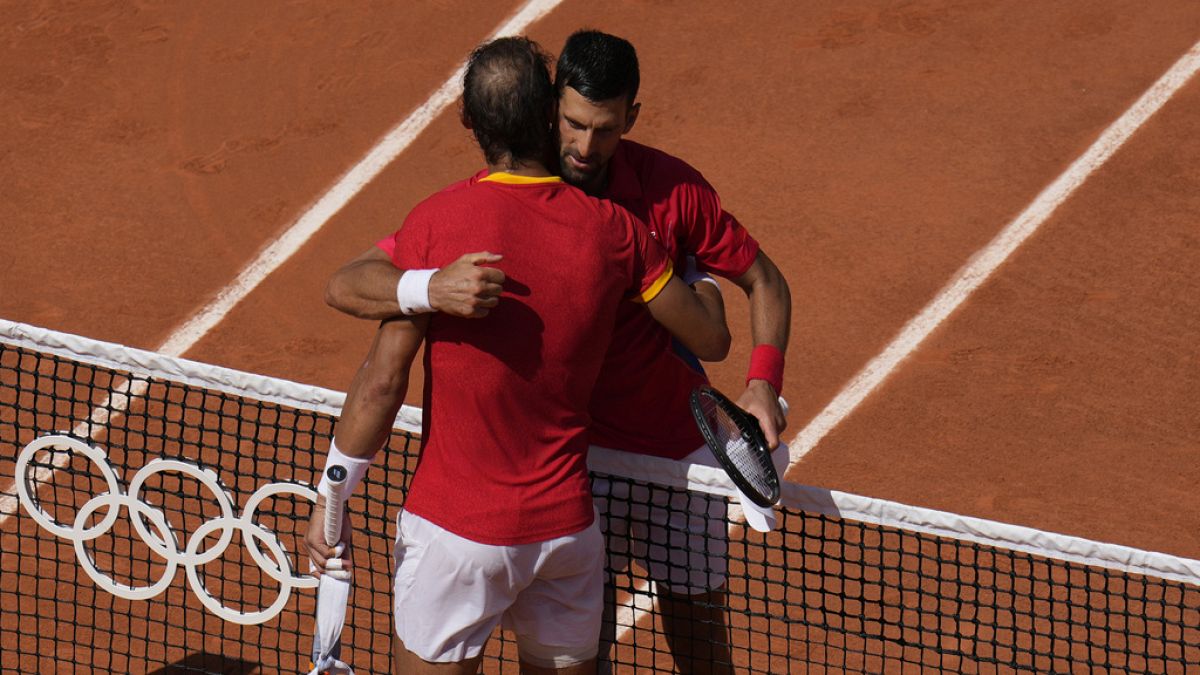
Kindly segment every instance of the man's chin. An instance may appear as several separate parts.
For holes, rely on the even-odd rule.
[[[565,161],[560,164],[560,174],[562,179],[566,182],[577,187],[584,187],[589,185],[594,182],[600,171],[599,169],[587,172],[581,171],[569,165]]]
[[[562,165],[561,170],[561,176],[565,182],[575,186],[582,186],[586,185],[594,179],[595,173],[585,173]]]

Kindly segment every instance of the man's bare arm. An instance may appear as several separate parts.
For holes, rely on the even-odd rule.
[[[719,285],[714,281],[689,284],[695,296],[705,310],[707,329],[716,342],[714,351],[708,356],[702,356],[693,352],[699,359],[712,362],[724,360],[727,356],[732,341],[725,315],[725,310],[723,298]]]
[[[374,246],[366,252],[344,265],[334,273],[326,287],[325,300],[328,305],[345,313],[359,318],[384,319],[401,315],[396,295],[396,288],[403,271],[393,266],[390,259],[384,251]]]
[[[698,270],[694,257],[687,255],[685,267],[681,270],[676,270],[681,280],[691,287],[706,310],[711,327],[717,330],[719,334],[728,334],[723,297],[718,282],[709,275]],[[703,360],[723,360],[728,354],[728,345],[720,354],[720,359],[705,359],[698,355],[692,354]]]
[[[670,331],[680,343],[698,358],[708,361],[718,361],[724,359],[728,352],[731,340],[724,318],[723,300],[714,284],[698,283],[695,291],[677,276],[673,276],[667,284],[646,306],[652,317]]]
[[[752,339],[755,346],[772,345],[782,353],[786,351],[790,331],[791,301],[790,290],[786,281],[778,269],[761,249],[748,271],[732,280],[747,293],[749,304]],[[751,379],[737,403],[759,419],[771,448],[777,447],[780,433],[786,428],[787,422],[778,401],[779,393],[765,379]]]
[[[402,315],[397,296],[397,286],[404,271],[395,267],[386,253],[381,248],[373,247],[340,268],[328,282],[325,294],[326,303],[342,312],[359,318],[386,319]],[[486,265],[500,261],[503,256],[486,252],[468,253],[432,275],[429,282],[428,297],[433,310],[465,318],[477,318],[486,316],[489,310],[497,305],[505,278],[503,271]]]
[[[390,435],[397,414],[406,394],[411,366],[422,342],[428,325],[428,314],[385,321],[380,325],[367,356],[354,375],[335,432],[335,442],[344,454],[353,457],[369,457],[382,447]]]
[[[411,365],[423,340],[429,317],[426,315],[385,321],[378,330],[368,355],[352,380],[335,433],[334,443],[340,453],[351,459],[367,461],[384,446],[392,430],[397,413],[405,399]],[[317,505],[312,511],[304,539],[311,559],[319,573],[325,569],[327,560],[333,555],[333,548],[326,545],[324,538],[324,498],[319,496]],[[349,567],[352,532],[348,513],[343,518],[342,537],[344,566]]]

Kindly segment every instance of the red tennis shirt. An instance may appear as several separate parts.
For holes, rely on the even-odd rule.
[[[595,199],[555,178],[528,178],[500,173],[456,184],[418,204],[392,239],[380,243],[400,269],[443,267],[469,251],[501,251],[505,257],[497,266],[508,275],[501,301],[484,319],[463,319],[443,314],[432,315],[426,339],[424,416],[420,463],[408,494],[405,508],[463,537],[486,544],[507,545],[536,542],[576,532],[591,524],[594,514],[586,462],[589,400],[612,336],[618,306],[653,299],[671,278],[672,264],[641,223],[611,202]]]
[[[680,459],[704,444],[690,412],[688,397],[693,388],[708,381],[673,352],[671,335],[642,306],[627,302],[620,305],[612,341],[592,397],[590,442],[603,447]],[[756,258],[760,246],[732,215],[723,210],[718,195],[699,172],[681,160],[656,149],[623,139],[609,164],[609,182],[606,197],[624,207],[648,225],[653,236],[663,245],[676,265],[681,266],[686,255],[694,255],[700,269],[729,279],[745,273]]]

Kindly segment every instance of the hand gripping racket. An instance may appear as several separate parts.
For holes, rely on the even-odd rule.
[[[762,507],[770,507],[779,501],[781,495],[780,480],[764,435],[756,418],[743,410],[721,393],[710,387],[699,387],[692,392],[690,399],[692,413],[703,437],[719,463],[737,487],[752,501]]]
[[[341,558],[329,558],[318,589],[316,626],[312,651],[313,668],[309,675],[331,675],[336,674],[353,675],[353,669],[341,660],[341,635],[344,625],[351,582],[350,571],[341,569]],[[323,536],[328,547],[337,547],[340,540],[344,503],[344,488],[348,473],[345,467],[334,464],[326,470],[327,491],[323,527]]]

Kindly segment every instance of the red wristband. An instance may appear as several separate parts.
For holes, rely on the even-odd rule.
[[[764,380],[773,386],[777,395],[782,393],[784,365],[784,354],[780,349],[770,344],[759,344],[752,351],[749,370],[747,376],[747,386],[751,380],[758,379]]]

